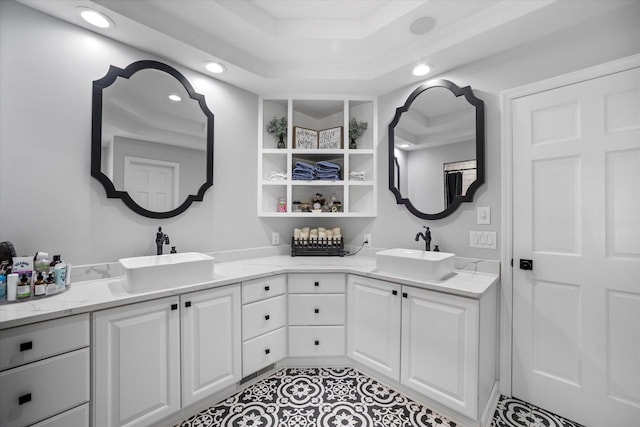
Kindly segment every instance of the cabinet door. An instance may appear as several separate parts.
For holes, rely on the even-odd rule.
[[[348,281],[347,324],[347,353],[349,357],[399,382],[400,364],[400,332],[401,306],[400,285],[383,281],[350,275]]]
[[[106,426],[110,427],[121,426],[133,427],[151,425],[180,409],[180,349],[178,296],[111,309],[94,313],[93,334],[93,377],[94,427]]]
[[[241,333],[240,324],[241,301],[240,284],[227,287],[188,294],[181,296],[182,340],[182,392],[183,406],[188,405],[239,381],[241,377]]]
[[[477,396],[478,301],[470,299],[413,288],[403,287],[402,322],[401,383],[469,417],[476,418]]]

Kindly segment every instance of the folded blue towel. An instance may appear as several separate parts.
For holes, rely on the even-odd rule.
[[[321,161],[316,164],[316,169],[325,170],[335,170],[339,171],[341,169],[340,166],[334,163],[329,162],[325,161]]]
[[[312,171],[316,168],[312,165],[304,162],[298,161],[300,162],[296,162],[296,166],[295,166],[294,170],[299,168],[300,169],[305,169],[311,171]]]

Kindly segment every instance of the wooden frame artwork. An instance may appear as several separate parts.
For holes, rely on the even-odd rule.
[[[294,126],[293,129],[294,136],[293,141],[293,148],[306,149],[318,149],[318,131],[297,126]]]
[[[343,135],[344,133],[342,125],[337,127],[331,128],[319,131],[318,134],[318,149],[343,149]]]

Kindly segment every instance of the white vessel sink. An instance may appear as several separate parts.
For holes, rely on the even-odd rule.
[[[378,271],[392,274],[410,279],[423,281],[426,280],[443,280],[452,274],[454,270],[454,254],[443,252],[436,252],[397,248],[376,252],[376,266]]]
[[[194,252],[183,253],[125,258],[118,260],[124,272],[123,287],[130,292],[134,292],[163,289],[210,281],[214,278],[214,258],[205,254]]]

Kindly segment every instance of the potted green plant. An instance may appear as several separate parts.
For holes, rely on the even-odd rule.
[[[273,135],[278,138],[278,148],[285,148],[286,146],[284,139],[287,135],[287,119],[284,117],[277,118],[276,115],[268,124],[266,129],[268,133]]]
[[[368,124],[367,122],[359,122],[354,118],[352,118],[349,123],[349,136],[350,140],[349,149],[356,149],[357,145],[356,140],[363,135],[366,130],[367,130]]]

